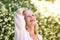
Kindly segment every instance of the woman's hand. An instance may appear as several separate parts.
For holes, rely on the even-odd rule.
[[[23,11],[27,9],[28,8],[19,8],[16,12],[18,13],[16,14],[23,15]]]

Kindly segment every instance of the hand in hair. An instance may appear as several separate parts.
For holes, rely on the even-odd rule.
[[[28,8],[19,8],[16,12],[18,13],[16,14],[23,15],[23,11],[27,9]]]

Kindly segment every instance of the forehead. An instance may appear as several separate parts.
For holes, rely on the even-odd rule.
[[[31,14],[35,14],[30,10],[25,10],[24,14],[28,15]]]

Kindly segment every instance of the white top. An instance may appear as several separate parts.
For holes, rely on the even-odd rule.
[[[14,40],[33,40],[30,36],[28,31],[26,30],[25,25],[24,16],[20,15],[16,13],[15,12],[14,17],[15,29],[15,35]],[[39,40],[42,40],[42,36],[41,35],[37,35]]]

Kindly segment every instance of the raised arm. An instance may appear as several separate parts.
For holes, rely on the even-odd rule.
[[[14,21],[15,25],[18,29],[22,31],[23,30],[25,29],[25,23],[24,16],[22,15],[17,14],[19,13],[15,13],[14,16]]]
[[[24,40],[25,35],[26,35],[25,23],[24,16],[20,13],[22,13],[22,10],[18,10],[14,15],[14,19],[15,29],[15,36],[14,40]]]

